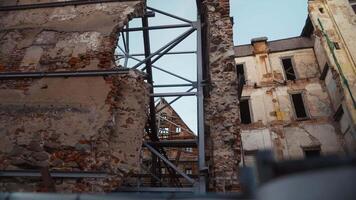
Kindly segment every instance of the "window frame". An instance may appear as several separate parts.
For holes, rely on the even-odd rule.
[[[297,121],[302,121],[311,119],[311,117],[308,107],[308,103],[307,105],[306,101],[305,97],[306,99],[305,91],[297,90],[299,91],[294,91],[288,92],[289,94],[289,96],[293,110],[293,118]],[[303,103],[305,112],[306,113],[306,117],[300,118],[297,117],[296,109],[295,109],[296,107],[293,100],[292,95],[297,95],[295,94],[300,94],[302,98]]]
[[[245,124],[241,122],[241,124],[246,125],[248,125],[254,123],[254,118],[252,110],[252,101],[250,96],[245,96],[241,97],[239,104],[239,110],[241,110],[240,107],[240,102],[243,101],[248,101],[249,109],[250,113],[250,117],[251,121],[249,124]],[[241,112],[239,112],[240,122],[242,118],[241,117]]]
[[[281,56],[280,59],[280,63],[283,71],[284,79],[285,81],[294,81],[300,79],[298,72],[296,69],[296,63],[293,55],[291,56]],[[286,71],[284,66],[283,61],[285,59],[291,59],[292,66],[295,76],[295,80],[288,80],[287,77]]]

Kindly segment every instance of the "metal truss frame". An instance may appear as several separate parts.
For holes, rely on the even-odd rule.
[[[152,152],[152,162],[160,162],[162,160],[166,167],[174,170],[173,175],[170,171],[171,176],[176,176],[176,173],[193,185],[191,189],[183,189],[183,191],[193,191],[202,194],[206,192],[206,178],[205,153],[204,128],[203,95],[203,66],[202,43],[202,26],[199,14],[196,21],[191,21],[151,7],[146,7],[146,13],[152,12],[161,14],[184,22],[184,24],[180,24],[156,26],[149,26],[146,14],[142,19],[142,27],[132,28],[126,27],[121,33],[124,47],[118,45],[118,49],[122,52],[115,57],[119,60],[124,59],[124,68],[140,69],[147,74],[148,79],[147,82],[152,85],[150,104],[150,124],[149,131],[150,141],[145,141],[144,146]],[[154,97],[176,97],[166,105],[170,105],[185,96],[197,96],[197,102],[198,136],[198,141],[192,141],[186,142],[182,141],[172,142],[159,141],[158,136],[158,132],[156,122],[156,114],[163,110],[165,107],[156,110],[154,102]],[[198,162],[200,175],[198,180],[194,180],[169,161],[165,154],[164,148],[177,147],[198,147],[199,156],[198,157]],[[177,74],[153,64],[165,55],[177,55],[181,54],[196,54],[197,60],[197,81],[190,80],[178,74]],[[183,28],[184,27],[190,28],[160,48],[151,54],[150,50],[149,31],[163,29]],[[189,83],[183,84],[177,84],[155,85],[153,80],[152,73],[153,68]],[[129,32],[143,31],[143,35],[145,54],[135,53],[137,54],[130,53],[129,42],[130,37]],[[197,47],[196,51],[179,51],[173,52],[172,49],[183,41],[195,31],[197,35]],[[154,88],[163,88],[183,87],[192,87],[185,92],[155,93]],[[160,165],[152,163],[152,168],[159,168],[151,170],[152,175],[156,177],[161,177],[160,170]],[[150,190],[155,191],[159,191],[160,187],[145,187],[141,189],[136,187],[128,190],[133,191],[145,191]],[[132,59],[138,63],[129,68],[128,64],[128,59]],[[178,187],[175,191],[181,191],[182,187]],[[144,59],[138,59],[139,56],[144,56]],[[162,187],[162,191],[166,191]]]
[[[145,141],[144,146],[152,152],[152,166],[151,171],[152,175],[153,187],[126,189],[132,191],[176,191],[189,191],[201,194],[206,193],[206,184],[207,168],[205,162],[205,147],[203,97],[204,82],[203,78],[202,27],[200,12],[201,1],[197,0],[197,8],[198,12],[196,21],[192,21],[157,9],[146,6],[146,12],[142,19],[142,27],[136,28],[130,28],[128,24],[121,32],[124,47],[118,46],[122,54],[114,56],[117,60],[124,59],[124,66],[121,68],[105,70],[73,71],[47,72],[26,72],[0,73],[0,79],[67,77],[100,76],[125,74],[131,69],[139,69],[146,75],[147,83],[152,86],[150,90],[149,127],[145,128],[149,135],[150,141]],[[159,141],[156,119],[156,112],[160,112],[164,107],[156,111],[154,97],[177,97],[168,103],[169,106],[184,96],[197,96],[198,141],[181,141],[171,142]],[[199,156],[198,157],[199,177],[197,181],[178,169],[168,158],[165,152],[164,148],[177,147],[198,147]],[[193,81],[163,68],[153,64],[166,55],[180,55],[182,54],[196,54],[197,62],[197,80]],[[19,5],[15,6],[4,6],[0,7],[0,11],[8,11],[66,6],[72,6],[97,3],[122,2],[133,0],[75,0],[59,2]],[[160,48],[152,54],[150,46],[150,30],[174,29],[177,28],[189,28],[189,29]],[[152,74],[152,68],[187,82],[186,84],[177,84],[155,85]],[[144,53],[130,53],[130,32],[135,32],[138,31],[143,31]],[[149,26],[148,17],[153,17],[155,12],[175,19],[184,22],[181,24],[173,24],[158,26]],[[174,52],[171,50],[193,33],[197,33],[197,49],[192,51],[178,51]],[[161,160],[166,167],[177,187],[156,187],[157,178],[159,179],[161,175]],[[62,177],[82,178],[86,177],[99,178],[107,176],[102,173],[79,173],[73,174],[65,172],[49,172],[52,177]],[[0,171],[0,177],[21,176],[27,177],[40,176],[40,172],[28,171]],[[155,93],[153,88],[172,88],[174,87],[191,87],[185,92]],[[193,186],[190,188],[184,188],[180,187],[178,175],[186,179]],[[130,58],[138,62],[138,63],[131,67],[127,66]],[[141,55],[145,59],[138,59]]]

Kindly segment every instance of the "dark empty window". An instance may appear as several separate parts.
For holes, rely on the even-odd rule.
[[[296,117],[298,119],[304,119],[308,117],[307,114],[303,99],[303,97],[301,93],[297,93],[299,94],[292,94],[291,96],[293,103],[294,108]]]
[[[353,9],[356,14],[356,0],[349,0],[349,2]]]
[[[333,42],[335,49],[339,50],[340,48],[340,46],[338,42]]]
[[[344,113],[342,105],[339,105],[339,106],[333,117],[335,121],[340,121]]]
[[[313,148],[309,149],[304,149],[304,154],[306,158],[310,158],[319,157],[320,155],[320,148]]]
[[[293,67],[292,59],[290,58],[285,58],[281,60],[283,61],[282,62],[286,77],[287,80],[294,80],[296,79],[296,75]]]
[[[330,68],[327,62],[324,66],[323,70],[320,77],[320,80],[325,80],[326,77],[329,69]]]
[[[244,124],[250,124],[252,120],[251,117],[249,102],[249,100],[247,99],[241,99],[240,102],[240,109],[241,123]]]
[[[237,66],[236,64],[237,72],[239,75],[244,75],[244,65],[242,64],[238,64]]]
[[[245,82],[246,84],[245,79],[244,64],[237,64],[236,67],[238,82],[238,99],[241,99],[242,91],[245,84]]]

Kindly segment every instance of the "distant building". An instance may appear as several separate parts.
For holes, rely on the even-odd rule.
[[[253,39],[249,45],[235,46],[236,65],[241,87],[239,88],[242,144],[243,150],[242,160],[244,164],[252,165],[257,150],[266,149],[272,149],[278,159],[291,159],[333,154],[352,153],[356,151],[355,104],[352,96],[356,95],[355,85],[356,29],[355,2],[344,0],[340,1],[309,1],[309,15],[302,33],[300,37],[290,38],[274,41],[269,41],[265,37]]]
[[[160,141],[172,141],[170,142],[179,141],[185,141],[194,143],[197,141],[197,137],[194,133],[186,124],[174,109],[168,103],[164,98],[161,98],[156,106],[157,114],[157,126],[158,128]],[[188,175],[193,177],[197,177],[198,173],[198,152],[195,144],[194,147],[168,147],[164,148],[167,156],[171,162],[175,164],[181,171]],[[152,180],[156,180],[156,184],[160,184],[158,180],[152,179],[150,172],[152,161],[151,152],[147,149],[145,147],[142,153],[141,174],[128,182],[128,184],[140,184],[140,186],[152,186]],[[178,178],[179,182],[183,185],[189,184],[185,180],[178,175],[172,176],[162,161],[161,164],[161,168],[160,173],[162,174],[157,176],[164,186],[165,183],[172,183],[174,177]]]

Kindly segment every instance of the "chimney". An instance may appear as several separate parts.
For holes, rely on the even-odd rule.
[[[266,37],[258,37],[260,38],[255,38],[251,39],[251,43],[253,47],[253,53],[256,54],[267,53],[269,49],[268,48],[268,42],[267,44],[268,38]]]

